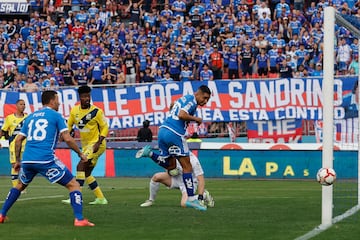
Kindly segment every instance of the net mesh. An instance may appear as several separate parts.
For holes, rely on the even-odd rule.
[[[340,147],[341,151],[334,151],[334,168],[337,172],[337,180],[334,185],[333,200],[333,216],[335,217],[343,215],[350,209],[359,204],[358,203],[358,148],[359,140],[358,115],[359,108],[357,103],[356,112],[352,117],[340,120],[334,120],[334,128],[337,129],[341,125],[343,136],[334,136],[335,144]],[[355,38],[360,38],[360,18],[352,15],[347,15],[336,12],[335,15],[335,20],[336,24],[345,28],[350,31]],[[345,221],[353,220],[353,218],[344,218]],[[359,94],[354,92],[353,94]]]

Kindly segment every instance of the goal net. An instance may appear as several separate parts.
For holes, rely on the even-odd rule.
[[[349,93],[349,107],[342,105],[342,109],[346,112],[347,107],[351,113],[346,114],[341,118],[336,118],[336,107],[339,102],[344,103],[347,96],[343,95],[339,96],[338,91],[336,91],[336,80],[334,68],[335,64],[335,48],[337,47],[335,31],[335,27],[344,27],[351,32],[354,37],[360,39],[360,21],[355,17],[343,15],[339,13],[332,7],[325,7],[324,12],[324,70],[322,87],[323,103],[323,118],[321,122],[322,157],[322,167],[334,168],[337,173],[337,178],[336,183],[330,186],[322,186],[321,220],[321,224],[314,229],[295,240],[305,240],[310,239],[340,221],[352,219],[350,217],[360,210],[360,177],[358,173],[360,172],[359,139],[359,131],[360,127],[359,118],[359,107],[360,91],[358,90],[359,76],[353,82],[353,89]],[[340,157],[349,154],[353,157]],[[348,159],[351,159],[351,163]]]
[[[349,112],[345,114],[345,119],[337,120],[334,113],[334,104],[339,97],[334,92],[334,60],[336,44],[335,39],[335,23],[340,27],[344,27],[350,31],[356,38],[360,39],[360,21],[355,17],[348,15],[343,15],[335,11],[333,7],[325,7],[324,24],[324,69],[323,90],[324,102],[323,133],[323,146],[322,163],[323,167],[333,167],[338,173],[337,183],[330,187],[322,186],[322,215],[320,228],[325,229],[337,222],[347,218],[358,211],[360,204],[359,177],[358,173],[360,168],[358,153],[353,163],[348,163],[340,160],[343,159],[335,159],[334,146],[338,146],[345,151],[359,152],[359,132],[360,124],[358,120],[358,101],[360,94],[358,90],[358,79],[355,80],[353,90],[346,96],[350,100],[345,100],[345,96],[341,96],[342,103],[348,102],[349,107],[344,105],[344,110]],[[353,177],[345,176],[342,172],[352,172]],[[348,165],[352,169],[345,169]]]

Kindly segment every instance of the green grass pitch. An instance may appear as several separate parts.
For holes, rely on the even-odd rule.
[[[169,190],[162,186],[159,191],[157,200],[153,206],[148,208],[142,208],[138,206],[148,197],[148,185],[149,179],[141,178],[97,178],[109,202],[106,206],[93,206],[86,204],[95,198],[89,189],[83,189],[84,201],[84,215],[97,225],[92,228],[73,228],[73,214],[70,206],[62,204],[60,200],[68,198],[67,190],[58,185],[51,185],[42,178],[38,176],[8,214],[9,221],[4,224],[0,224],[0,240],[24,239],[49,240],[102,240],[143,239],[239,239],[245,240],[260,239],[265,240],[272,239],[277,240],[294,239],[301,236],[320,224],[321,202],[321,186],[314,181],[289,181],[279,180],[263,181],[207,179],[206,187],[215,198],[215,207],[202,212],[191,209],[184,209],[180,207],[180,192],[176,190]],[[360,235],[359,220],[360,216],[358,212],[356,215],[337,224],[312,239],[357,239]],[[10,177],[0,177],[0,200],[2,205],[10,186]]]

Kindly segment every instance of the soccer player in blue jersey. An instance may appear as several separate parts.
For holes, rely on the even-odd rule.
[[[211,94],[210,89],[205,85],[201,85],[193,95],[185,95],[176,101],[171,108],[169,115],[159,129],[158,136],[158,143],[160,150],[160,155],[152,151],[150,146],[146,146],[137,152],[136,157],[150,157],[159,165],[169,170],[169,175],[174,175],[174,169],[176,169],[176,159],[178,159],[183,169],[183,181],[186,188],[188,199],[185,204],[185,206],[197,209],[203,211],[207,209],[194,195],[194,187],[192,175],[192,168],[189,155],[190,153],[185,137],[184,137],[186,129],[187,123],[191,121],[195,121],[200,125],[202,121],[201,117],[194,116],[196,112],[197,106],[204,106],[209,101]]]
[[[75,218],[74,222],[74,226],[78,227],[89,226],[96,226],[83,217],[82,195],[80,190],[80,186],[71,173],[61,161],[55,156],[54,151],[59,138],[60,137],[65,141],[70,148],[76,152],[83,162],[88,162],[87,156],[82,153],[74,140],[70,135],[64,118],[57,112],[60,105],[58,95],[56,91],[44,91],[42,94],[42,100],[43,108],[29,115],[25,120],[22,128],[15,140],[15,148],[16,162],[14,168],[20,170],[19,177],[19,181],[16,187],[12,188],[8,194],[0,213],[0,223],[4,223],[7,218],[7,213],[12,206],[19,197],[21,192],[29,185],[37,174],[41,174],[52,183],[57,183],[64,186],[68,189]],[[22,143],[26,139],[25,149],[23,153],[22,160],[20,159]]]

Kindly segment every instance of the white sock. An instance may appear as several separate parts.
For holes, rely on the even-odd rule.
[[[195,196],[188,197],[188,201],[193,201],[197,199],[197,195],[193,195]]]
[[[160,183],[159,182],[155,182],[151,179],[149,186],[149,200],[154,201],[155,201],[156,196],[160,186]]]

